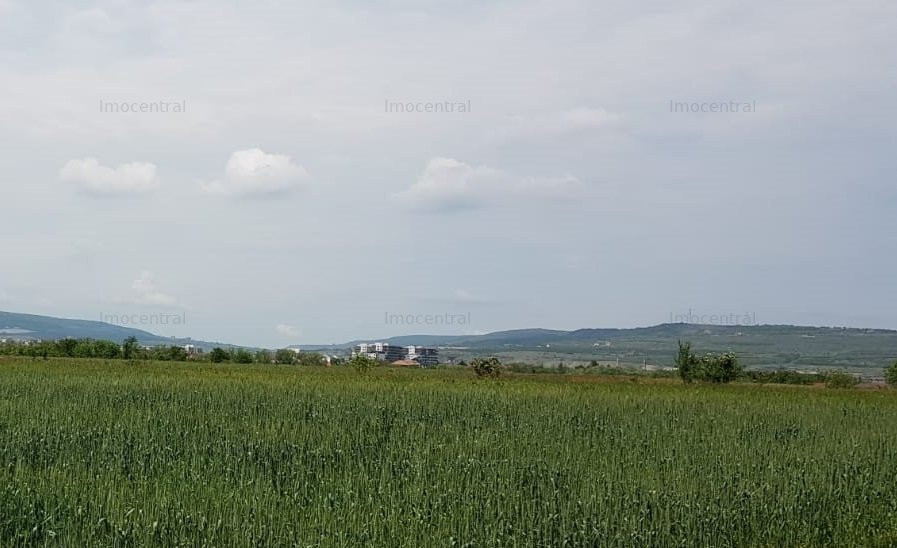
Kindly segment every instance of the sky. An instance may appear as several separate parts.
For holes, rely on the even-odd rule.
[[[152,333],[257,346],[332,343],[416,333],[465,334],[534,327],[565,329],[656,325],[683,317],[747,317],[754,323],[897,328],[897,4],[891,0],[758,2],[719,0],[648,1],[532,0],[477,2],[436,0],[184,1],[0,1],[0,310],[89,319],[181,314],[179,325],[137,324]]]

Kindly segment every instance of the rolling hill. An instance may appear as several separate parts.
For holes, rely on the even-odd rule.
[[[496,355],[507,361],[551,365],[574,365],[593,361],[615,365],[668,367],[672,365],[678,340],[690,340],[698,352],[735,351],[743,365],[753,368],[782,368],[802,370],[845,369],[869,376],[880,374],[881,369],[897,360],[897,331],[840,327],[814,327],[782,325],[727,326],[674,323],[638,328],[594,328],[569,331],[542,329],[525,329],[502,331],[479,335],[403,335],[380,340],[391,344],[436,346],[441,348],[440,357],[444,360],[464,360],[483,355]],[[208,350],[215,346],[232,347],[237,345],[159,336],[147,331],[96,321],[58,318],[0,311],[0,339],[32,339],[89,338],[119,341],[134,335],[144,345],[177,344],[194,344]],[[303,349],[345,354],[357,340],[340,345],[302,345]]]

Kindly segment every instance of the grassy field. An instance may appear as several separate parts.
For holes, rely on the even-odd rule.
[[[671,379],[590,379],[543,375],[477,382],[468,371],[378,369],[365,376],[345,369],[77,361],[0,358],[0,545],[383,546],[897,546],[897,391],[840,391],[801,387],[683,386]]]

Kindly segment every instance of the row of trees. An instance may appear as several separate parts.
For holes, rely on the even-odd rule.
[[[0,344],[0,354],[5,355],[37,357],[47,358],[52,357],[118,359],[135,359],[139,358],[165,360],[187,360],[187,354],[185,350],[179,346],[157,347],[150,349],[145,349],[139,346],[136,339],[132,338],[127,339],[121,344],[108,340],[82,339],[67,338],[54,341],[7,341]]]
[[[249,364],[253,363],[266,364],[274,363],[279,364],[310,366],[318,366],[327,365],[328,361],[323,355],[316,353],[300,353],[290,349],[280,349],[275,351],[263,350],[252,352],[243,348],[227,349],[216,347],[209,352],[208,359],[214,363],[229,363]]]
[[[0,355],[21,356],[40,358],[84,358],[169,361],[185,361],[189,360],[251,364],[252,363],[304,365],[323,365],[327,364],[325,356],[315,353],[299,353],[289,349],[251,351],[240,348],[230,349],[216,348],[206,354],[189,354],[183,347],[174,345],[143,348],[135,337],[129,337],[120,344],[109,340],[83,339],[66,338],[54,341],[7,341],[0,344]]]

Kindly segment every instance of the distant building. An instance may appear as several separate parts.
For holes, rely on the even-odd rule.
[[[423,366],[431,366],[438,365],[438,349],[419,346],[406,346],[406,355],[407,359],[416,361],[418,363]]]
[[[429,348],[418,346],[402,346],[379,343],[364,343],[354,346],[352,352],[353,357],[357,355],[363,355],[375,359],[391,363],[403,361],[410,361],[422,366],[438,365],[438,354],[436,348]]]
[[[190,356],[201,354],[203,352],[202,348],[192,344],[187,344],[182,347],[186,352]]]

